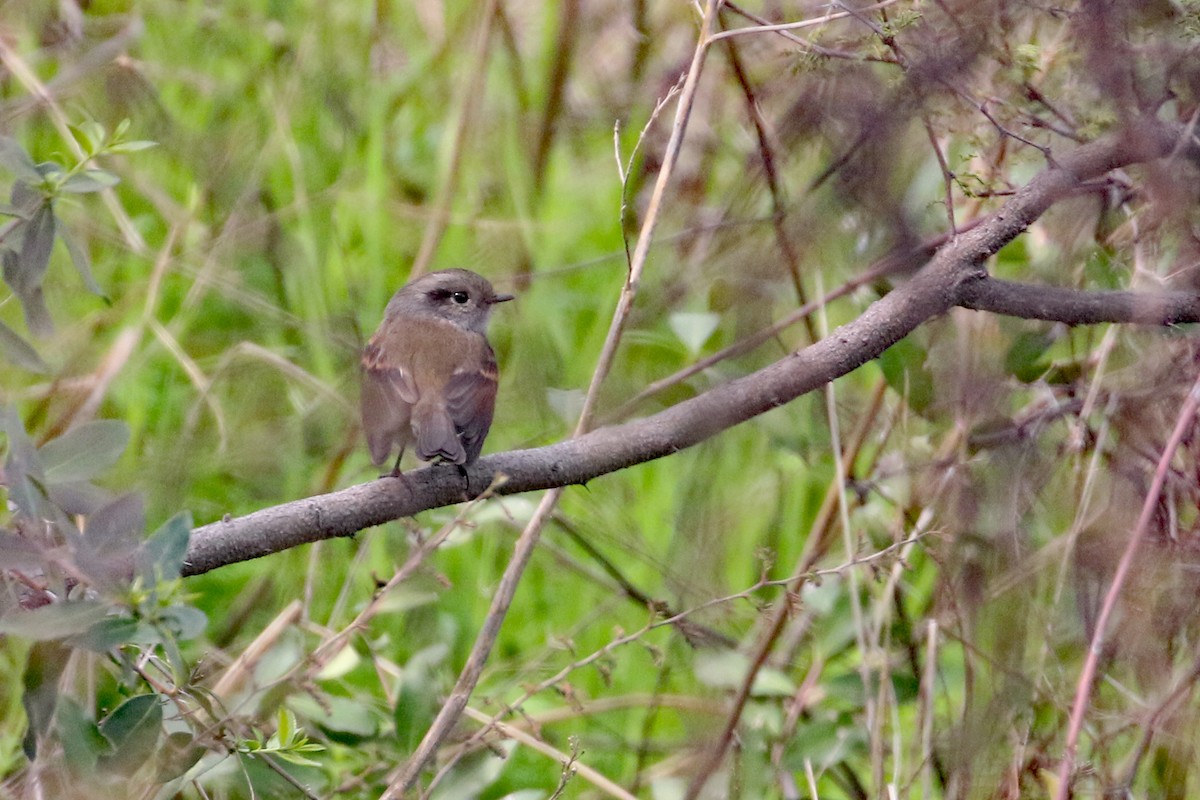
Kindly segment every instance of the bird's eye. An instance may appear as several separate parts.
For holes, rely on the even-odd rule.
[[[451,295],[452,300],[457,304],[462,305],[467,303],[469,299],[468,293],[464,291],[454,291]]]

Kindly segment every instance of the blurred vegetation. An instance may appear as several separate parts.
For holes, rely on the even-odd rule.
[[[489,451],[546,444],[570,434],[603,341],[674,115],[667,98],[695,48],[696,10],[684,3],[229,2],[0,2],[0,184],[6,191],[0,346],[9,519],[0,535],[0,797],[377,797],[427,728],[468,652],[533,498],[492,499],[459,518],[454,508],[179,582],[187,527],[375,478],[356,420],[358,350],[424,247],[432,267],[469,266],[520,298],[496,312],[491,334],[503,375]],[[736,742],[706,791],[713,797],[1019,797],[1051,792],[1090,627],[1197,363],[1189,331],[1075,328],[955,311],[837,383],[679,454],[569,489],[522,585],[468,713],[425,780],[431,797],[595,797],[606,793],[572,764],[587,765],[637,797],[680,798],[727,723],[759,642],[771,644],[736,718]],[[1079,5],[910,1],[782,36],[745,35],[714,44],[635,313],[599,406],[606,420],[642,389],[859,277],[874,263],[987,213],[1046,163],[1045,153],[1111,129],[1127,111],[1126,78],[1162,113],[1186,121],[1197,106],[1197,14],[1192,3],[1109,3],[1120,33],[1104,32]],[[1196,440],[1177,454],[1154,528],[1121,606],[1082,740],[1079,794],[1184,797],[1196,794]],[[988,265],[997,276],[1083,288],[1197,286],[1195,174],[1148,167],[1060,205]],[[888,283],[858,289],[746,355],[722,361],[621,413],[649,413],[770,362],[861,312]],[[459,527],[413,578],[369,605],[412,547],[448,523]],[[753,8],[776,21],[819,17],[829,4],[797,1]],[[372,617],[344,649],[322,649],[367,608]],[[512,727],[474,737],[491,716]],[[665,624],[661,610],[689,611],[684,623]],[[724,26],[752,24],[726,9]],[[616,165],[633,159],[627,187]]]

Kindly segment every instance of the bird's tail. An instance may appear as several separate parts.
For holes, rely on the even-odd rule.
[[[420,404],[414,409],[412,425],[416,441],[416,451],[419,458],[428,461],[440,458],[447,462],[460,465],[466,462],[466,454],[452,419],[443,405],[434,403]]]

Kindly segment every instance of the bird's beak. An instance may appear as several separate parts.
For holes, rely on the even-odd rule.
[[[515,299],[514,295],[508,294],[498,294],[500,295],[495,295],[490,299],[489,304],[495,304],[514,300]]]

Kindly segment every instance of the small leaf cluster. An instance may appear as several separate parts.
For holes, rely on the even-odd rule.
[[[32,641],[23,680],[28,728],[24,746],[28,759],[50,758],[67,768],[53,777],[64,789],[74,782],[127,781],[136,775],[159,783],[182,775],[205,751],[196,745],[180,689],[188,681],[190,669],[181,652],[181,643],[198,637],[207,626],[206,616],[180,596],[180,578],[192,525],[188,513],[177,514],[146,539],[142,497],[132,493],[113,497],[92,481],[119,459],[129,440],[128,426],[115,420],[85,423],[38,447],[32,442],[18,414],[11,407],[2,414],[7,448],[3,474],[12,514],[0,531],[0,635]],[[98,654],[112,666],[119,694],[131,695],[96,721],[63,686],[69,663],[84,653]]]
[[[125,423],[107,420],[87,422],[39,446],[33,442],[15,409],[0,414],[6,449],[2,472],[11,511],[0,530],[0,637],[30,642],[22,684],[22,702],[28,721],[23,751],[51,796],[77,796],[85,787],[126,794],[132,785],[145,792],[182,782],[206,754],[315,766],[307,755],[325,749],[308,739],[291,711],[281,707],[273,734],[233,731],[218,698],[198,684],[181,645],[202,636],[209,620],[183,595],[181,577],[192,526],[190,514],[178,513],[144,539],[145,515],[141,496],[131,493],[113,497],[93,481],[121,458],[131,436]],[[71,662],[98,656],[109,668],[112,689],[90,709],[70,688]]]
[[[96,166],[97,160],[107,156],[136,152],[154,146],[154,142],[127,139],[129,123],[124,121],[110,134],[97,122],[89,120],[70,128],[76,155],[70,166],[53,160],[36,162],[21,144],[10,137],[0,136],[0,166],[15,177],[8,203],[0,203],[0,215],[12,218],[0,226],[0,260],[4,280],[22,306],[27,327],[36,336],[46,336],[53,332],[53,324],[43,296],[43,285],[55,241],[61,239],[87,290],[104,298],[104,293],[93,277],[89,257],[55,213],[55,202],[65,196],[97,193],[116,186],[120,180],[115,174]],[[9,327],[0,322],[0,351],[16,365],[41,373],[49,371],[34,349]]]
[[[295,715],[285,707],[279,707],[276,731],[264,740],[261,734],[240,743],[237,748],[238,752],[251,756],[272,755],[294,764],[306,766],[320,766],[319,762],[310,759],[304,754],[324,751],[325,747],[318,743],[310,741],[297,723]]]

